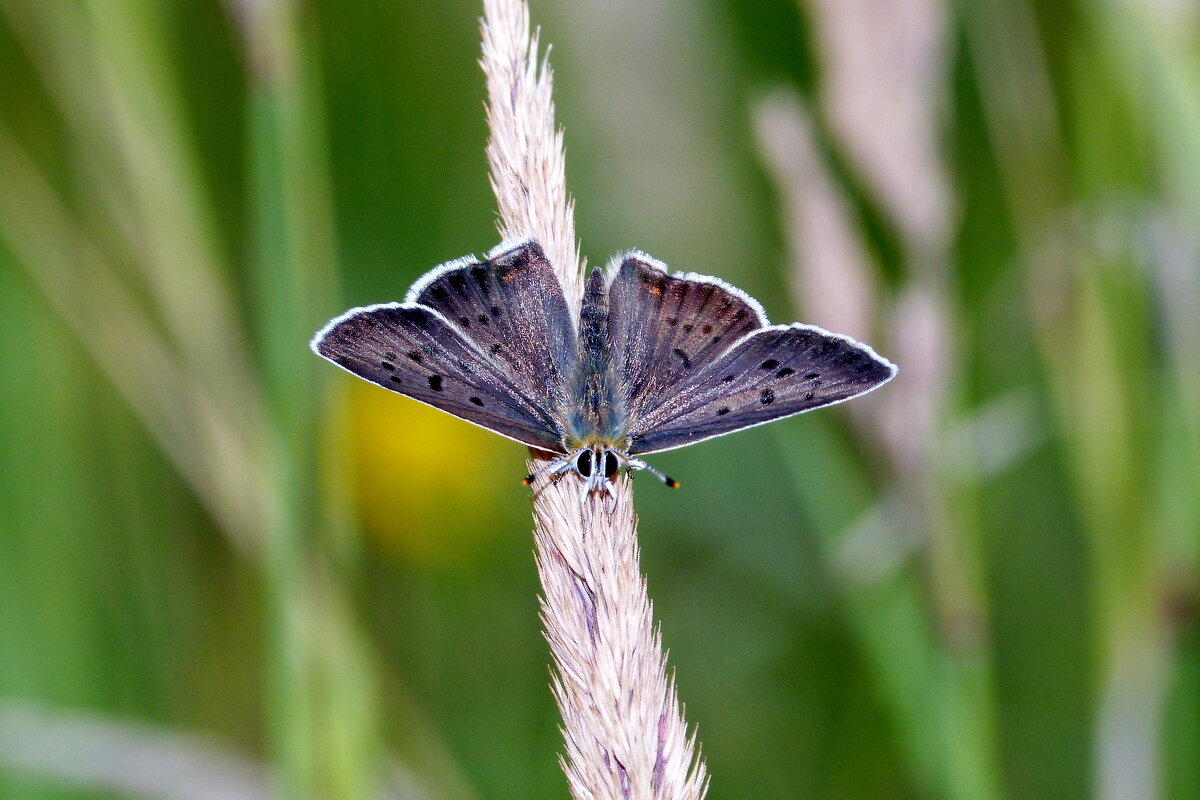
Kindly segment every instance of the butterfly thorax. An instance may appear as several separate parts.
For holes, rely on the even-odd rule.
[[[567,418],[567,444],[569,449],[596,445],[621,450],[629,448],[625,437],[620,435],[620,421],[624,419],[626,402],[616,388],[610,340],[608,303],[602,271],[598,268],[592,271],[585,292],[580,314],[579,347],[579,359],[573,384],[573,398]]]

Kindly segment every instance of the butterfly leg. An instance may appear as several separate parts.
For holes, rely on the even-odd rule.
[[[611,515],[615,512],[617,504],[617,499],[616,494],[612,489],[612,485],[607,482],[602,493],[601,501],[607,513]]]
[[[601,475],[593,475],[586,480],[580,491],[580,502],[582,507],[590,508],[592,502],[599,503],[601,508],[605,513],[612,514],[616,508],[617,498],[610,480]]]

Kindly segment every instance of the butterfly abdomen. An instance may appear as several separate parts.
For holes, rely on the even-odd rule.
[[[611,443],[616,431],[615,420],[620,419],[625,405],[617,395],[613,383],[611,347],[608,326],[608,303],[602,271],[597,268],[592,271],[587,284],[580,312],[579,361],[575,383],[577,400],[569,420],[570,437],[583,444],[602,442]]]

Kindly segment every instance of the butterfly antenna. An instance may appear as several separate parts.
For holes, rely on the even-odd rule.
[[[630,459],[628,463],[632,469],[641,469],[647,471],[659,479],[667,486],[674,489],[680,487],[680,483],[666,475],[661,471],[640,459]]]
[[[526,476],[522,481],[523,485],[528,486],[532,485],[534,481],[546,472],[550,472],[555,476],[564,471],[570,462],[563,458],[556,458],[535,471]]]

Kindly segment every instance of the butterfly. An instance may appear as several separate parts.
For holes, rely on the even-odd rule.
[[[672,487],[679,484],[641,459],[644,455],[669,450],[853,398],[888,382],[898,367],[854,339],[805,324],[770,325],[759,302],[716,277],[669,272],[663,263],[634,250],[590,272],[576,324],[552,267],[536,240],[499,245],[481,261],[469,256],[438,266],[415,283],[403,302],[355,308],[332,320],[313,337],[314,352],[357,376],[556,457],[526,480],[527,485],[542,471],[555,480],[572,471],[581,478],[583,495],[609,492],[621,470],[647,470]]]

